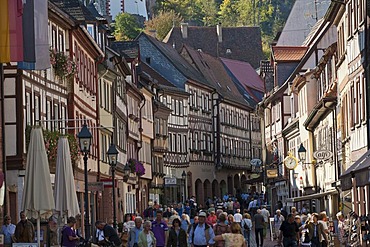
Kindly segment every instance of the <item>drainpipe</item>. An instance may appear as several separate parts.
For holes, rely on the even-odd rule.
[[[2,146],[3,166],[2,168],[4,177],[3,185],[5,189],[4,202],[3,206],[4,212],[3,216],[7,215],[7,189],[6,184],[7,186],[6,179],[7,163],[6,159],[5,138],[6,135],[5,131],[5,127],[4,100],[4,79],[5,81],[4,74],[4,70],[3,63],[0,63],[0,83],[1,89],[0,87],[1,93],[0,97],[1,105],[1,123],[2,133],[1,131],[2,139]]]
[[[213,143],[214,147],[213,149],[215,161],[215,169],[216,171],[222,168],[221,165],[221,155],[220,150],[221,146],[220,141],[220,113],[219,105],[220,105],[221,96],[215,89],[215,91],[211,93],[212,103],[212,123],[213,137],[214,141]],[[214,98],[215,100],[216,100],[216,104],[214,105],[213,106]],[[214,97],[214,95],[219,95],[217,96],[219,97],[215,98]]]
[[[144,96],[143,104],[140,107],[139,113],[140,115],[140,124],[139,128],[140,136],[140,141],[141,145],[139,148],[138,146],[138,151],[137,156],[139,159],[139,151],[142,147],[142,135],[143,130],[142,125],[142,109],[146,103],[146,100]]]
[[[369,33],[368,26],[370,25],[368,19],[369,12],[370,10],[368,8],[368,4],[365,4],[365,53],[365,66],[366,86],[366,94],[367,104],[366,108],[367,112],[367,119],[369,124],[370,116],[370,99],[369,101],[370,93],[370,75],[369,58],[368,54],[369,50],[369,45],[370,41],[368,35],[369,37]],[[368,124],[367,125],[368,129],[367,134],[367,149],[370,149],[370,125]]]

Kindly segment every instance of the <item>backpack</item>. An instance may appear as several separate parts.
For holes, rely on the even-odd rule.
[[[226,233],[230,232],[229,227],[228,225],[222,226],[217,223],[215,227],[215,231],[216,229],[215,234],[218,235],[223,235],[221,234]]]
[[[244,227],[244,230],[248,232],[249,230],[250,232],[250,228],[247,224],[245,220],[243,220],[244,224],[243,229]]]

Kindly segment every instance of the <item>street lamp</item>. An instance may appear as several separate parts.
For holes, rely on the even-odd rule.
[[[183,201],[185,204],[186,198],[186,179],[187,173],[186,175],[185,169],[182,173],[182,175],[181,175],[184,182],[184,186],[183,190],[184,188],[183,197]]]
[[[305,148],[302,143],[301,144],[298,150],[298,154],[300,161],[304,162],[306,159],[306,152],[307,152]]]
[[[84,168],[85,190],[84,196],[85,210],[85,239],[89,240],[90,238],[90,229],[89,212],[88,189],[88,166],[87,168],[88,155],[90,152],[90,150],[92,135],[89,130],[86,124],[87,123],[84,123],[81,130],[77,136],[79,140],[80,146],[80,150],[84,155],[83,159],[84,161]]]
[[[118,152],[115,145],[112,143],[109,148],[107,152],[109,163],[110,167],[111,165],[112,177],[112,188],[113,206],[113,226],[115,230],[117,230],[116,213],[116,206],[115,187],[115,171],[117,163],[118,153]]]

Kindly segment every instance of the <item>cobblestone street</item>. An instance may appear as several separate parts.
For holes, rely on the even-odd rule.
[[[270,233],[268,231],[266,238],[264,239],[264,243],[263,247],[273,247],[277,245],[277,241],[271,241]],[[254,230],[252,230],[251,235],[251,246],[249,247],[257,247],[256,240],[255,242],[255,237]]]

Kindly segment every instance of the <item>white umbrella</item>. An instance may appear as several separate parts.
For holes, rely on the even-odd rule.
[[[61,217],[66,216],[66,217],[75,216],[80,214],[79,204],[78,203],[73,174],[69,144],[67,137],[63,136],[59,138],[57,151],[56,170],[55,178],[54,191],[56,211],[58,211]]]
[[[55,205],[53,197],[49,166],[41,127],[34,127],[31,131],[30,143],[28,148],[26,170],[24,187],[22,201],[22,208],[28,218],[33,218],[37,219],[37,238],[38,246],[40,246],[40,218],[49,218],[55,208]]]

